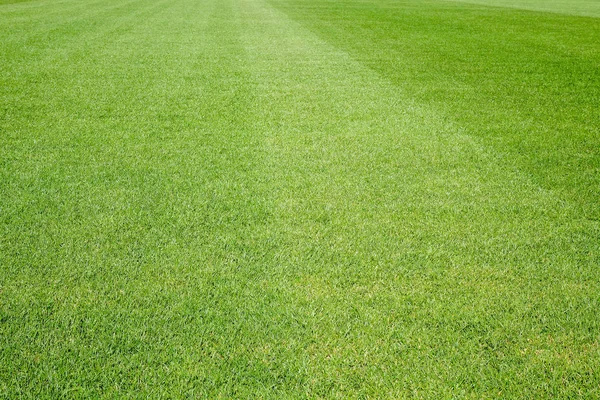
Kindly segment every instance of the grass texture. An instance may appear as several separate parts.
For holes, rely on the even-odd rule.
[[[599,398],[600,394],[600,26],[597,2],[524,0],[467,2],[432,0],[35,0],[0,4],[0,398],[21,398]]]

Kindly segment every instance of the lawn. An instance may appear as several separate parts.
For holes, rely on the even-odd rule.
[[[600,398],[600,2],[591,0],[0,0],[0,398],[536,398]]]

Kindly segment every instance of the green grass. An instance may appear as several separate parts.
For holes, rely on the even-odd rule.
[[[600,17],[600,1],[596,0],[578,0],[574,1],[570,0],[446,0],[453,1],[484,5],[488,6],[505,7],[528,10],[554,12],[564,14],[568,14],[588,16]]]
[[[600,392],[600,23],[597,1],[497,1],[387,0],[36,0],[0,5],[0,398],[181,398],[599,398]]]

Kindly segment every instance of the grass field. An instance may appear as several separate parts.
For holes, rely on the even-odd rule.
[[[524,398],[600,398],[600,1],[476,0],[0,0],[0,398]]]

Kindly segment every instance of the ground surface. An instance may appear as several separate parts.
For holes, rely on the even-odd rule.
[[[556,398],[600,396],[600,36],[599,1],[486,0],[467,2],[424,0],[45,0],[23,1],[0,0],[0,396],[5,398],[188,397]]]

